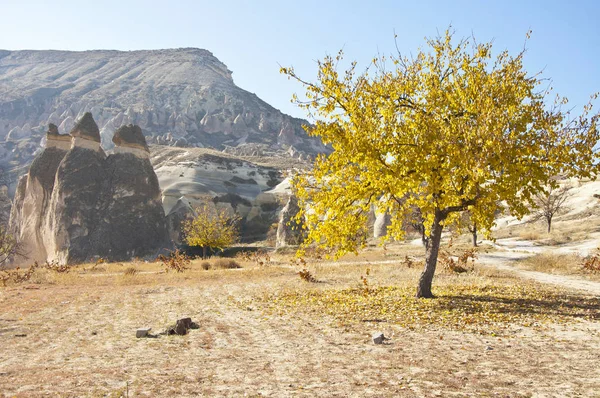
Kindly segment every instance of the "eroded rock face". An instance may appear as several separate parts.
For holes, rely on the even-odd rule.
[[[72,146],[60,163],[56,172],[55,182],[48,211],[41,213],[46,219],[45,227],[42,233],[42,241],[38,243],[45,248],[48,260],[62,263],[81,262],[97,254],[99,240],[95,232],[99,222],[104,216],[102,207],[102,188],[107,175],[104,168],[106,155],[100,146],[98,127],[93,120],[91,114],[86,113],[73,129],[70,134],[72,138]]]
[[[51,237],[51,233],[47,229],[47,217],[55,182],[55,177],[60,164],[70,148],[72,138],[68,135],[60,135],[57,128],[54,124],[50,124],[46,137],[46,147],[32,163],[27,174],[20,179],[16,191],[10,218],[9,228],[16,233],[17,239],[23,243],[25,254],[33,261],[46,261],[46,254],[45,245],[41,244],[45,236]]]
[[[189,201],[184,197],[182,197],[177,200],[176,204],[172,207],[166,217],[167,230],[171,241],[178,245],[183,242],[183,237],[181,227],[183,221],[196,215],[196,214]]]
[[[375,221],[373,228],[373,234],[374,238],[379,238],[385,236],[388,228],[391,224],[391,216],[386,212],[382,213],[377,213]]]
[[[101,212],[105,216],[99,222],[97,239],[99,243],[98,252],[100,256],[114,258],[131,258],[148,254],[164,247],[156,246],[160,243],[165,244],[167,240],[167,232],[158,179],[149,160],[148,151],[141,129],[137,126],[129,125],[118,129],[113,140],[116,145],[115,152],[106,159],[104,166],[107,177],[103,182]]]
[[[297,199],[294,195],[291,195],[287,203],[281,212],[277,231],[276,244],[276,248],[292,245],[297,245],[303,242],[303,233],[302,224],[298,224],[294,219],[300,210]]]
[[[107,157],[100,145],[99,130],[90,113],[86,113],[75,125],[69,136],[59,135],[56,126],[50,126],[47,136],[46,148],[34,161],[28,173],[19,183],[10,222],[11,228],[30,252],[30,258],[40,261],[57,261],[61,263],[73,263],[85,261],[96,255],[113,260],[125,260],[137,256],[146,256],[166,245],[167,236],[159,186],[146,149],[139,126],[125,126],[115,133],[115,145],[123,150]]]
[[[181,221],[190,208],[195,208],[205,205],[238,214],[241,218],[241,241],[246,242],[265,240],[270,233],[276,229],[280,211],[290,192],[277,189],[283,180],[281,166],[256,163],[208,149],[192,148],[179,148],[151,146],[152,155],[151,159],[163,191],[163,205],[168,222],[171,235],[176,241],[179,234],[177,222]],[[293,163],[288,160],[285,165],[292,167]]]

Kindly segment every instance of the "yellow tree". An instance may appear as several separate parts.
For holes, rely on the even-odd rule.
[[[492,57],[492,43],[476,43],[473,39],[453,40],[452,33],[448,31],[443,35],[427,40],[428,48],[413,56],[377,57],[363,73],[357,73],[355,61],[345,72],[338,72],[337,65],[343,58],[342,52],[318,62],[317,82],[308,82],[297,76],[293,68],[282,68],[282,72],[306,87],[306,101],[294,100],[316,119],[316,125],[307,131],[331,146],[333,153],[318,156],[311,172],[297,177],[294,181],[302,211],[298,216],[305,217],[308,233],[305,245],[315,243],[322,248],[333,249],[336,256],[365,247],[367,214],[375,202],[379,212],[387,211],[394,216],[386,238],[400,239],[404,236],[403,220],[417,208],[421,214],[427,240],[425,266],[418,283],[417,297],[433,298],[431,290],[443,228],[459,220],[460,212],[470,210],[472,221],[485,233],[493,226],[495,212],[502,202],[515,216],[521,217],[527,213],[537,194],[555,183],[552,176],[595,178],[595,154],[592,149],[600,137],[596,126],[597,115],[591,115],[591,100],[577,119],[561,110],[568,100],[557,96],[554,105],[545,103],[553,88],[537,74],[529,75],[523,68],[524,51],[512,57],[506,50]]]
[[[239,215],[235,214],[231,214],[224,209],[213,208],[205,205],[196,209],[196,217],[182,222],[182,228],[185,241],[188,245],[202,247],[203,251],[203,258],[207,258],[207,252],[208,248],[213,248],[222,249],[231,245],[237,241],[239,236],[238,226],[240,219]]]

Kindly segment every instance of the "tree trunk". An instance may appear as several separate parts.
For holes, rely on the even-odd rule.
[[[207,257],[207,246],[203,246],[203,259],[206,259]]]
[[[419,280],[417,295],[418,298],[432,298],[434,297],[431,291],[432,284],[437,262],[443,226],[441,224],[443,217],[441,211],[436,211],[436,213],[428,241],[428,244],[426,250],[426,255],[425,266]]]
[[[547,233],[550,234],[551,230],[551,228],[552,218],[547,218],[547,225],[548,223]]]
[[[475,247],[477,247],[477,228],[475,224],[474,223],[472,231],[473,245]]]

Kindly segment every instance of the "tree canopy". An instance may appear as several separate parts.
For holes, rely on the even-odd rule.
[[[223,209],[213,208],[205,205],[196,209],[196,217],[182,222],[182,227],[185,242],[191,246],[203,247],[203,258],[206,258],[208,248],[215,248],[222,249],[231,245],[237,241],[239,236],[238,226],[240,218],[237,214],[231,214]]]
[[[587,104],[579,117],[572,117],[564,108],[569,101],[558,96],[551,105],[547,100],[552,94],[551,83],[539,74],[529,75],[522,65],[525,50],[512,57],[507,50],[492,56],[492,43],[477,43],[474,38],[455,40],[451,31],[427,41],[427,48],[410,57],[401,54],[376,57],[364,72],[358,74],[356,61],[345,72],[338,72],[337,66],[343,59],[342,52],[318,62],[317,82],[309,82],[298,77],[293,68],[282,68],[282,73],[303,83],[306,89],[306,101],[294,100],[317,120],[308,133],[319,137],[333,149],[332,153],[318,156],[311,171],[296,177],[294,183],[308,230],[306,245],[314,243],[323,248],[333,248],[336,255],[358,250],[366,244],[367,215],[374,204],[379,212],[389,212],[393,217],[386,238],[402,239],[404,235],[403,221],[417,208],[422,216],[428,240],[425,269],[419,283],[418,297],[432,297],[431,286],[443,227],[457,221],[461,211],[469,210],[473,221],[481,231],[489,231],[494,223],[494,215],[501,202],[514,215],[521,217],[529,211],[537,194],[555,183],[553,176],[595,178],[597,154],[592,150],[600,138],[596,125],[597,115],[590,116],[592,103]]]

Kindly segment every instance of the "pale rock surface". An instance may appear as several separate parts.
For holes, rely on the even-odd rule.
[[[391,216],[386,212],[382,213],[377,213],[376,216],[374,225],[373,230],[373,234],[374,238],[379,238],[385,236],[388,228],[391,224]]]
[[[18,240],[23,243],[25,254],[33,261],[45,261],[47,253],[42,243],[45,236],[49,238],[53,234],[47,230],[46,221],[55,182],[55,176],[59,166],[70,147],[71,136],[67,135],[59,135],[56,125],[50,123],[46,138],[46,147],[32,163],[27,174],[20,178],[10,218],[10,229],[15,232]]]
[[[297,245],[303,242],[302,241],[303,233],[302,224],[296,223],[295,218],[300,210],[297,199],[295,195],[291,195],[289,198],[287,203],[281,211],[278,226],[276,238],[276,248],[292,245]]]
[[[281,171],[298,163],[287,161],[271,165],[252,161],[208,149],[192,148],[179,148],[160,146],[151,146],[151,160],[163,192],[163,204],[171,237],[178,240],[179,234],[177,226],[194,208],[206,205],[238,213],[242,219],[241,226],[241,234],[243,241],[253,241],[266,239],[267,235],[271,229],[275,230],[279,217],[279,213],[290,193],[284,189],[276,190],[284,179]]]

